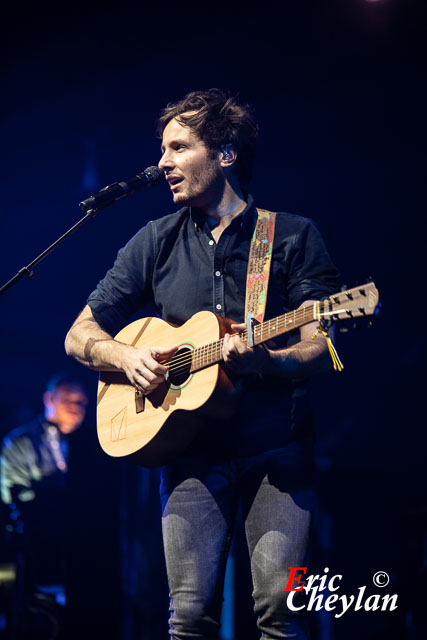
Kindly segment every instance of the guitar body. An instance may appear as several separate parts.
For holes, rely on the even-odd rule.
[[[216,403],[212,397],[218,384],[228,394],[232,395],[233,385],[219,363],[192,373],[184,367],[175,375],[169,374],[168,379],[153,392],[144,398],[136,395],[136,391],[123,372],[101,372],[98,387],[97,416],[98,437],[102,448],[109,455],[115,457],[130,457],[134,461],[145,466],[160,466],[185,450],[203,424],[203,415],[213,410],[217,416],[219,407],[226,408],[228,403]],[[157,346],[168,347],[179,346],[178,354],[184,362],[191,360],[191,352],[199,347],[220,339],[229,328],[231,321],[219,317],[207,310],[196,314],[180,327],[175,327],[156,317],[140,319],[126,326],[114,337],[119,341],[139,348]]]

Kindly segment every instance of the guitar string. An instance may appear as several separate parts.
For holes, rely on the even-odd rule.
[[[164,361],[160,362],[167,367],[170,362],[169,368],[169,372],[176,372],[191,364],[195,361],[199,360],[202,365],[202,369],[207,364],[213,364],[220,361],[223,357],[219,357],[218,360],[212,361],[212,354],[215,349],[215,359],[217,356],[217,352],[221,353],[223,341],[223,337],[220,340],[197,348],[196,350],[183,354],[176,359],[173,358],[169,361]],[[313,312],[313,305],[299,310],[282,315],[254,327],[255,339],[262,337],[263,331],[268,331],[269,336],[279,328],[286,328],[286,325],[291,323],[295,325],[297,320],[303,319],[307,311]],[[239,334],[242,340],[247,341],[247,330]],[[336,310],[335,313],[340,313],[346,310]],[[289,327],[289,330],[297,327]],[[209,356],[210,361],[205,359]],[[210,355],[208,350],[210,346]],[[201,369],[195,369],[196,371]]]
[[[212,354],[213,350],[220,351],[223,343],[223,337],[220,340],[197,348],[197,349],[181,355],[177,359],[173,358],[169,361],[159,362],[167,367],[169,362],[169,372],[181,369],[189,364],[192,364],[193,360],[205,360],[209,347],[211,347],[210,353]],[[254,327],[255,339],[262,337],[263,331],[268,331],[269,336],[271,336],[272,330],[275,331],[279,328],[285,327],[291,320],[294,325],[297,319],[303,319],[307,311],[313,312],[313,305],[278,317],[278,320],[272,319]],[[247,330],[239,334],[242,340],[247,341]],[[292,316],[288,322],[287,316]],[[204,354],[200,350],[205,350]],[[274,327],[270,326],[274,323]],[[289,329],[294,328],[289,326]]]
[[[170,360],[160,361],[160,364],[168,367],[169,372],[176,372],[185,367],[190,366],[199,360],[202,367],[219,362],[222,358],[221,354],[223,342],[223,337],[219,340],[196,348],[195,350],[184,353],[177,358],[174,357]],[[297,310],[292,311],[254,326],[254,339],[262,338],[259,344],[273,337],[283,334],[282,328],[287,328],[287,324],[295,326],[289,326],[288,331],[301,325],[296,323],[304,319],[308,310],[312,315],[316,305],[310,305]],[[333,306],[338,303],[330,298],[321,301],[319,310],[322,315],[326,315],[325,308],[325,302],[331,302]],[[247,341],[247,330],[239,334],[242,340]],[[338,313],[347,312],[346,308],[341,310],[334,310],[334,313]],[[268,338],[263,339],[263,332],[268,331]],[[348,292],[354,294],[356,289],[360,290],[360,287]],[[215,352],[215,361],[212,361],[213,352]],[[357,298],[361,298],[358,294]],[[339,304],[343,304],[342,300]],[[196,371],[201,369],[193,369]]]
[[[196,359],[204,360],[207,354],[207,349],[210,348],[210,355],[214,352],[220,351],[223,343],[223,337],[220,340],[197,348],[196,350],[190,351],[179,356],[177,359],[173,358],[169,361],[163,361],[160,363],[167,366],[168,362],[172,365],[169,367],[169,371],[180,368]],[[247,333],[246,331],[239,334],[242,340],[247,341]],[[256,334],[261,334],[261,331],[256,331]],[[255,335],[255,339],[261,336]],[[279,327],[283,323],[278,323]],[[205,353],[201,352],[205,349]],[[178,364],[178,367],[174,366]]]
[[[213,346],[216,352],[221,345],[222,347],[223,339],[222,337],[220,340],[197,348],[196,350],[183,354],[175,360],[173,357],[171,361],[164,361],[160,363],[165,365],[169,362],[175,366],[170,366],[169,371],[176,370],[192,362],[193,356],[197,356],[194,359],[204,360],[207,354],[207,349],[211,346],[211,354],[213,350]],[[286,327],[286,324],[289,324],[286,317],[288,313],[283,316],[279,316],[280,320],[273,319],[264,323],[254,327],[255,339],[262,337],[263,331],[268,331],[270,337],[272,332],[272,323],[274,323],[273,331],[275,331],[279,328]],[[294,325],[296,319],[303,319],[307,310],[313,311],[313,307],[304,307],[306,308],[288,314],[296,317],[292,319]],[[247,341],[247,330],[239,334],[242,339]],[[205,353],[199,352],[205,349]],[[295,328],[297,327],[289,327],[289,329]]]

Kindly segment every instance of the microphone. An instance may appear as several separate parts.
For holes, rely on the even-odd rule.
[[[141,173],[124,181],[113,183],[105,187],[95,194],[84,200],[79,203],[79,207],[86,212],[91,210],[98,211],[112,204],[116,201],[134,192],[149,186],[153,186],[160,183],[165,177],[164,171],[155,166],[150,166]]]

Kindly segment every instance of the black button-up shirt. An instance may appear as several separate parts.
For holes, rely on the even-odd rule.
[[[254,231],[257,215],[252,197],[248,195],[248,204],[244,211],[233,219],[215,243],[205,217],[200,212],[187,208],[148,223],[119,252],[113,267],[87,299],[97,323],[113,335],[126,325],[132,315],[150,303],[164,320],[181,325],[198,311],[208,310],[239,322],[244,322],[247,265],[251,239]],[[335,292],[337,285],[337,272],[329,257],[320,234],[312,221],[293,214],[277,213],[265,319],[269,319],[296,308],[305,300],[322,298]],[[231,451],[242,455],[284,445],[307,430],[296,415],[306,415],[304,394],[289,381],[279,378],[246,376],[244,382],[247,391],[242,402],[238,420],[233,421],[232,438],[229,425],[214,429],[220,448],[224,452],[233,440]],[[287,335],[269,346],[282,347],[299,338]],[[228,429],[227,444],[222,438]],[[300,409],[294,404],[298,396]]]

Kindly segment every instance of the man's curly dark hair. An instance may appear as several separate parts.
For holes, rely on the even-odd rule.
[[[237,152],[235,167],[236,176],[242,186],[250,182],[255,159],[256,143],[258,132],[258,125],[255,123],[251,106],[239,104],[236,97],[228,95],[220,89],[214,88],[204,91],[192,91],[181,100],[167,105],[160,113],[157,130],[160,138],[166,126],[174,117],[182,124],[189,127],[210,150],[217,151],[226,145],[231,145]]]

